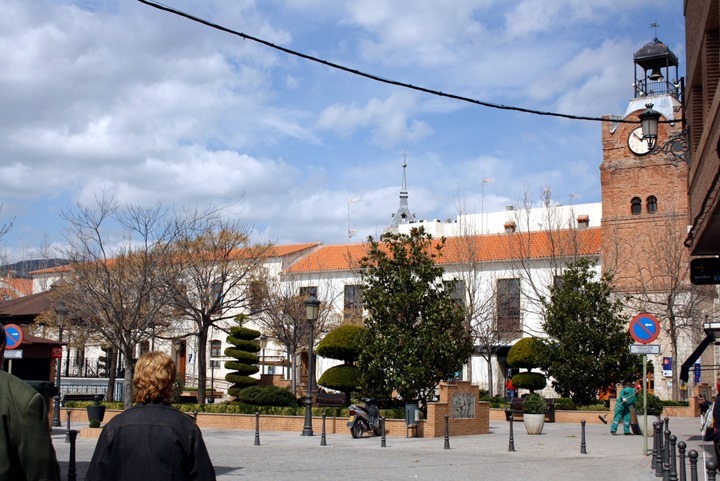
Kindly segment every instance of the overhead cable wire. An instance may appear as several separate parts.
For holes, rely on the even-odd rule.
[[[614,117],[610,118],[582,116],[546,111],[542,111],[526,108],[493,103],[432,89],[382,77],[332,62],[294,50],[280,46],[268,41],[228,28],[155,1],[149,0],[137,0],[140,2],[157,9],[169,12],[207,26],[266,46],[276,50],[339,70],[370,79],[378,82],[401,87],[437,96],[461,101],[495,109],[513,111],[537,115],[563,118],[573,120],[579,120],[620,123],[638,123],[638,120],[627,120]],[[677,120],[661,121],[661,123],[674,122]]]

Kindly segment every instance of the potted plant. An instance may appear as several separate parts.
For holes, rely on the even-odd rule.
[[[651,393],[647,392],[647,413],[645,413],[645,408],[644,395],[643,391],[638,391],[635,406],[639,426],[640,430],[644,432],[645,427],[647,424],[647,436],[653,436],[654,432],[653,423],[659,421],[664,407],[659,397]],[[645,414],[647,414],[647,419],[645,418]]]
[[[523,421],[528,434],[541,434],[543,428],[547,406],[545,399],[536,393],[530,393],[524,398],[522,406],[523,412]]]
[[[101,396],[94,396],[94,404],[87,407],[88,421],[93,422],[91,421],[96,420],[101,423],[103,421],[106,407],[100,404]]]

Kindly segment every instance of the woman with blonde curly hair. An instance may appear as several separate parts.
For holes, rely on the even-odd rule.
[[[136,363],[133,381],[134,388],[133,399],[137,404],[110,420],[102,430],[87,473],[86,481],[126,481],[144,479],[159,481],[193,480],[215,481],[215,473],[199,429],[192,419],[169,404],[173,394],[172,390],[175,379],[175,364],[167,354],[159,352],[145,353]]]

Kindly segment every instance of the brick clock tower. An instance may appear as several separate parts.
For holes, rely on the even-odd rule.
[[[682,91],[682,80],[678,80],[678,63],[676,55],[656,38],[636,51],[634,55],[635,74],[634,95],[623,117],[607,117],[610,121],[602,123],[603,162],[601,166],[603,247],[603,270],[613,272],[616,288],[627,293],[657,293],[671,289],[673,282],[670,264],[680,262],[686,267],[689,263],[688,251],[683,244],[689,223],[687,188],[688,166],[685,160],[674,155],[671,148],[660,151],[652,150],[643,136],[639,116],[648,109],[647,104],[652,104],[652,109],[661,113],[656,144],[662,147],[672,135],[683,130]],[[672,145],[676,154],[682,145]]]

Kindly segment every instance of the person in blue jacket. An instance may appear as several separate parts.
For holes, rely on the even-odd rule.
[[[615,435],[620,421],[622,421],[625,435],[632,435],[631,428],[631,406],[634,406],[637,399],[637,392],[632,386],[632,382],[625,382],[622,388],[618,394],[614,412],[614,417],[611,426],[611,434]]]

